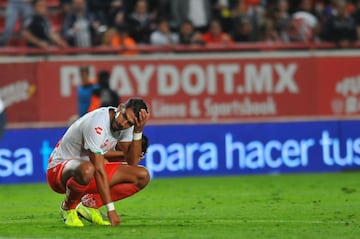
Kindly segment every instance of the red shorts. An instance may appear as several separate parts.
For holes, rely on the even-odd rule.
[[[67,160],[62,163],[59,164],[54,167],[47,170],[47,174],[46,175],[48,184],[54,191],[62,194],[66,193],[66,189],[65,185],[62,181],[62,173],[65,166],[71,160]],[[112,177],[118,168],[118,167],[124,163],[121,162],[108,162],[103,166],[105,166],[105,170],[107,174],[109,182]],[[87,188],[89,192],[93,193],[97,192],[95,178],[93,177],[91,181],[89,183]]]

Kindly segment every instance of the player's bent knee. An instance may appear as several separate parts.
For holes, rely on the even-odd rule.
[[[150,175],[148,170],[144,167],[140,167],[139,166],[137,175],[138,181],[138,186],[141,190],[143,188],[147,185],[150,180]]]
[[[80,167],[80,174],[82,178],[81,177],[82,184],[87,184],[91,181],[93,177],[95,172],[95,168],[93,164],[89,162],[90,163],[83,163]]]

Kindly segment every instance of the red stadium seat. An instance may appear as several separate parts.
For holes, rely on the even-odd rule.
[[[61,30],[63,19],[63,15],[62,13],[58,11],[59,12],[57,12],[53,14],[51,14],[48,16],[50,21],[52,25],[53,30],[57,32]]]
[[[16,22],[14,27],[13,32],[19,32],[21,29],[21,20],[19,17]],[[0,16],[0,33],[2,33],[4,31],[5,27],[5,18],[2,16]]]
[[[7,0],[0,0],[0,7],[1,9],[5,9],[7,2]]]
[[[60,1],[58,0],[46,0],[48,6],[51,7],[59,7],[60,5]],[[0,0],[0,8],[5,8],[6,6],[8,1],[6,0]]]
[[[59,7],[60,5],[60,1],[58,0],[46,0],[48,7]]]
[[[11,46],[24,47],[26,46],[26,41],[22,38],[20,36],[18,37],[14,37],[10,39],[9,40],[7,44],[9,45],[7,46]]]
[[[5,26],[5,20],[3,16],[0,16],[0,32],[1,34],[4,30]]]
[[[12,31],[16,32],[20,32],[21,30],[21,21],[23,21],[19,18],[18,18],[15,24],[14,30]]]

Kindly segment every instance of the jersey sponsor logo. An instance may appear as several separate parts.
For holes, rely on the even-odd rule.
[[[109,143],[109,139],[106,139],[104,143],[99,147],[101,148],[105,148]]]
[[[95,132],[99,135],[103,134],[102,133],[102,130],[104,130],[100,127],[96,127],[95,130]]]
[[[58,148],[61,143],[63,138],[61,138],[57,143],[55,146],[55,148]]]

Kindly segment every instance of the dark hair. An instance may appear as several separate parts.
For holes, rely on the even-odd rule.
[[[169,25],[169,22],[167,18],[163,17],[159,17],[156,22],[158,26],[159,25],[162,23],[167,23],[165,24]]]
[[[181,24],[182,25],[188,24],[192,26],[193,26],[193,23],[190,19],[186,19],[182,21]]]
[[[101,89],[102,88],[109,88],[109,82],[110,74],[109,72],[105,70],[101,70],[100,72],[99,70],[98,77],[98,83]]]
[[[130,98],[124,105],[125,109],[131,108],[134,112],[134,113],[138,120],[139,118],[139,112],[142,110],[140,109],[145,109],[147,113],[148,111],[148,107],[143,99],[139,98]]]
[[[141,142],[142,146],[142,153],[145,154],[146,154],[149,144],[149,142],[148,137],[144,134],[142,134],[142,138]]]

